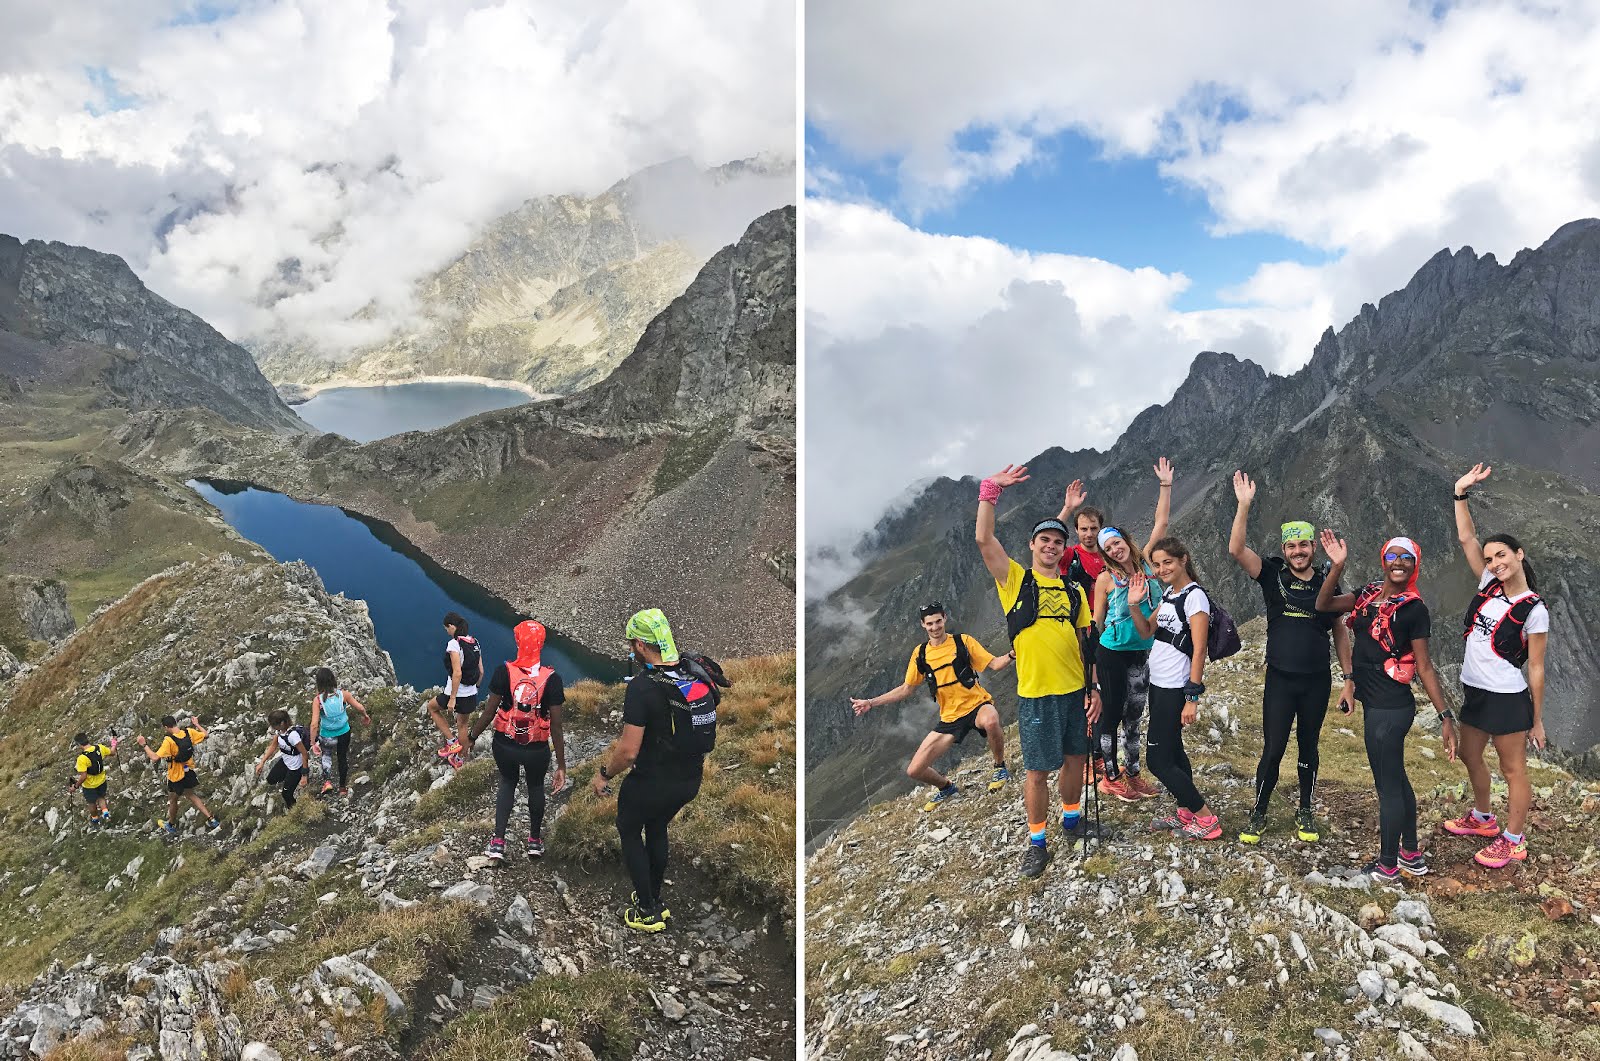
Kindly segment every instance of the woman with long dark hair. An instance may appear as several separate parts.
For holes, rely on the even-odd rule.
[[[1352,631],[1354,697],[1364,708],[1364,739],[1380,807],[1380,850],[1364,870],[1378,885],[1398,889],[1400,873],[1419,877],[1429,871],[1417,834],[1417,802],[1404,765],[1405,737],[1413,725],[1416,709],[1410,683],[1419,677],[1443,724],[1443,739],[1448,758],[1454,760],[1456,741],[1455,720],[1443,697],[1429,653],[1430,613],[1418,590],[1420,547],[1409,537],[1392,537],[1381,550],[1383,576],[1356,593],[1335,593],[1348,556],[1346,542],[1324,528],[1320,541],[1332,564],[1317,595],[1316,611],[1347,613],[1345,621]],[[1340,710],[1349,712],[1348,701],[1341,699]]]
[[[351,707],[359,712],[370,728],[372,719],[364,705],[354,694],[341,688],[331,667],[318,667],[314,675],[316,693],[313,700],[310,730],[313,736],[312,752],[319,757],[323,779],[321,791],[324,797],[334,789],[332,776],[335,758],[338,770],[338,795],[348,798],[349,749],[352,733],[349,715]]]
[[[1518,539],[1508,534],[1491,535],[1480,547],[1469,507],[1469,488],[1487,479],[1493,469],[1480,463],[1456,482],[1454,504],[1458,540],[1479,584],[1464,621],[1465,649],[1461,673],[1463,688],[1460,752],[1473,788],[1473,808],[1442,826],[1453,835],[1492,837],[1492,842],[1474,855],[1477,862],[1493,869],[1526,859],[1525,825],[1533,793],[1527,771],[1527,744],[1542,748],[1546,742],[1542,718],[1545,655],[1550,619],[1548,610],[1537,593],[1535,572]],[[1491,740],[1508,789],[1507,817],[1503,829],[1491,811],[1491,778],[1484,755]]]

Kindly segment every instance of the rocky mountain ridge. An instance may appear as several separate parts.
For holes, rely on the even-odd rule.
[[[107,398],[132,410],[198,407],[209,409],[228,421],[270,431],[292,433],[310,430],[281,400],[245,350],[233,344],[192,313],[175,306],[151,292],[119,257],[55,242],[27,241],[0,234],[0,375],[18,395],[42,375],[48,378],[61,372],[50,362],[87,363],[109,392]]]
[[[714,251],[735,240],[748,220],[794,200],[793,162],[758,158],[705,170],[682,158],[647,168],[592,198],[563,194],[532,199],[490,223],[455,261],[417,284],[418,321],[396,326],[386,338],[353,351],[327,351],[300,337],[276,334],[247,340],[268,376],[279,384],[402,381],[428,376],[477,376],[517,381],[545,394],[569,394],[602,380],[629,354],[647,324],[686,288]]]
[[[1081,476],[1093,503],[1138,532],[1149,527],[1156,489],[1148,465],[1164,454],[1177,466],[1172,528],[1194,548],[1202,581],[1240,618],[1261,613],[1260,595],[1225,554],[1235,501],[1227,479],[1235,468],[1247,469],[1261,486],[1251,517],[1251,545],[1264,554],[1274,551],[1271,527],[1302,517],[1339,530],[1351,543],[1353,578],[1369,578],[1385,532],[1409,533],[1423,549],[1422,588],[1434,612],[1434,647],[1448,689],[1458,690],[1459,618],[1473,587],[1455,540],[1450,496],[1456,476],[1481,459],[1495,465],[1495,476],[1474,493],[1478,532],[1514,531],[1534,557],[1554,621],[1547,675],[1547,727],[1554,743],[1576,755],[1600,742],[1600,716],[1587,708],[1600,691],[1599,623],[1577,604],[1600,590],[1600,568],[1582,545],[1599,528],[1600,410],[1600,221],[1573,222],[1505,266],[1468,249],[1436,255],[1403,287],[1322,338],[1305,368],[1281,378],[1225,353],[1200,353],[1170,402],[1141,412],[1108,452],[1050,450],[1029,462],[1033,480],[1005,493],[998,528],[1013,555],[1022,555],[1032,521],[1058,511],[1063,485]],[[852,719],[847,694],[897,684],[916,637],[915,606],[938,598],[955,607],[955,624],[996,645],[1004,643],[1002,623],[970,535],[976,482],[938,481],[867,539],[856,579],[807,608],[807,644],[824,648],[807,682],[807,767],[829,806],[808,808],[808,819],[843,820],[886,783],[892,787],[917,727],[891,717]]]

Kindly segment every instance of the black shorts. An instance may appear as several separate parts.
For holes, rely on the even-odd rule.
[[[476,710],[478,703],[478,696],[474,694],[470,696],[458,696],[456,702],[455,713],[459,715],[469,714]],[[434,699],[433,703],[438,710],[443,711],[447,709],[449,702],[448,692],[441,692]]]
[[[1532,729],[1533,722],[1533,701],[1529,690],[1513,693],[1491,692],[1464,684],[1464,700],[1460,715],[1460,722],[1494,736],[1522,733]]]
[[[192,770],[187,770],[184,775],[183,779],[178,781],[168,781],[167,786],[169,793],[177,795],[195,789],[199,783],[196,773]]]
[[[958,745],[962,743],[967,735],[975,730],[986,735],[986,729],[976,722],[977,715],[985,707],[990,705],[993,701],[985,701],[966,714],[950,722],[941,721],[936,724],[933,730],[935,733],[951,735],[955,738],[954,743]]]
[[[84,800],[87,804],[92,805],[105,798],[109,785],[108,781],[94,788],[84,787],[81,790]]]

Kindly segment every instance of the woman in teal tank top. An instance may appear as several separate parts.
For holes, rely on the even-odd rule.
[[[321,791],[325,795],[333,790],[332,769],[336,753],[339,775],[339,795],[348,797],[348,754],[352,731],[347,709],[354,707],[370,728],[372,720],[364,705],[352,694],[341,689],[331,668],[321,667],[314,673],[317,689],[313,702],[312,714],[313,750],[320,758],[324,780]],[[330,754],[329,741],[333,747]]]

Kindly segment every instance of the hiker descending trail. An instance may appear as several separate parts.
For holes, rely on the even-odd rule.
[[[994,533],[996,506],[1004,489],[1028,480],[1026,467],[1008,465],[980,485],[975,535],[982,558],[994,582],[1006,618],[1016,664],[1020,741],[1025,772],[1024,798],[1028,821],[1028,845],[1020,871],[1025,878],[1040,877],[1050,860],[1047,838],[1049,815],[1048,774],[1055,769],[1061,806],[1061,827],[1069,845],[1086,836],[1081,804],[1089,756],[1088,727],[1100,717],[1099,693],[1086,688],[1094,647],[1091,610],[1081,585],[1061,575],[1060,565],[1069,536],[1060,519],[1048,518],[1035,525],[1029,539],[1032,564],[1026,569],[1008,556]]]
[[[114,735],[108,744],[93,743],[86,732],[80,732],[75,735],[74,742],[78,748],[75,764],[76,776],[69,787],[79,789],[85,802],[89,823],[101,825],[108,824],[111,818],[107,797],[109,786],[107,779],[106,760],[114,754],[118,743]]]
[[[254,772],[259,778],[267,761],[276,754],[277,758],[266,777],[268,786],[280,785],[286,811],[293,808],[299,789],[305,787],[309,780],[310,731],[306,726],[292,724],[288,711],[277,709],[269,714],[268,721],[271,732],[265,750],[255,764]]]
[[[1320,840],[1313,811],[1313,798],[1319,765],[1319,740],[1331,693],[1330,638],[1339,659],[1349,658],[1349,629],[1333,613],[1316,611],[1316,600],[1328,570],[1315,564],[1315,529],[1305,521],[1284,522],[1280,529],[1281,554],[1263,558],[1246,544],[1249,512],[1256,493],[1256,484],[1241,470],[1232,477],[1237,506],[1229,541],[1229,553],[1242,570],[1261,587],[1267,620],[1266,657],[1267,665],[1262,698],[1263,748],[1256,772],[1256,800],[1239,840],[1247,844],[1259,843],[1267,825],[1268,806],[1276,786],[1292,729],[1297,736],[1299,800],[1295,821],[1297,838],[1308,843]],[[1341,674],[1341,682],[1350,683],[1351,677],[1347,667]]]
[[[664,930],[671,915],[662,894],[669,858],[668,824],[700,792],[705,758],[715,746],[719,685],[729,686],[715,662],[706,657],[681,658],[666,615],[658,608],[635,613],[624,627],[632,661],[641,664],[644,672],[630,679],[623,703],[623,731],[605,755],[591,785],[596,796],[609,794],[609,781],[625,769],[629,771],[617,793],[616,821],[625,865],[635,890],[623,914],[624,924],[638,932],[653,933]]]
[[[442,620],[448,636],[443,657],[447,677],[442,691],[425,701],[423,706],[443,737],[443,745],[437,754],[459,770],[470,754],[468,731],[471,716],[476,709],[478,700],[478,684],[482,678],[482,654],[476,639],[468,634],[469,622],[457,612],[448,612]]]
[[[514,628],[517,658],[499,665],[490,680],[488,696],[469,733],[469,746],[487,728],[493,728],[492,752],[499,776],[493,834],[484,855],[499,863],[505,856],[505,837],[520,777],[526,775],[530,825],[525,846],[526,857],[536,859],[544,854],[543,829],[546,801],[543,784],[554,754],[556,769],[551,781],[552,794],[561,792],[566,787],[566,759],[563,723],[565,694],[560,674],[540,661],[546,635],[546,627],[534,620],[524,620]]]
[[[151,749],[142,734],[136,737],[136,741],[151,761],[164,761],[168,763],[166,774],[168,796],[167,817],[159,824],[169,838],[178,836],[177,814],[180,795],[186,798],[206,819],[207,828],[214,831],[222,824],[211,812],[198,794],[198,777],[192,764],[196,745],[206,740],[207,715],[197,717],[194,724],[179,725],[175,717],[167,714],[160,721],[166,733],[156,749]]]
[[[1198,581],[1189,551],[1178,538],[1169,536],[1152,543],[1149,554],[1160,584],[1166,586],[1153,619],[1140,606],[1129,609],[1139,633],[1154,640],[1150,658],[1150,720],[1147,753],[1150,768],[1179,804],[1174,814],[1157,819],[1151,828],[1170,831],[1193,839],[1212,840],[1222,835],[1218,817],[1195,786],[1194,772],[1183,745],[1183,728],[1197,721],[1200,701],[1205,692],[1204,671],[1210,649],[1214,606]],[[1133,577],[1128,593],[1130,605],[1142,605],[1155,590],[1152,581],[1141,574]]]
[[[1364,738],[1380,809],[1380,846],[1378,855],[1365,869],[1375,882],[1390,888],[1400,887],[1400,873],[1419,877],[1430,872],[1417,832],[1417,799],[1405,769],[1405,740],[1417,713],[1410,682],[1419,677],[1443,724],[1443,741],[1447,756],[1454,760],[1457,741],[1455,718],[1443,696],[1429,653],[1430,613],[1419,592],[1420,548],[1410,537],[1392,537],[1382,548],[1383,577],[1355,593],[1335,593],[1348,553],[1346,543],[1325,528],[1320,540],[1332,563],[1317,596],[1316,610],[1343,613],[1353,633],[1354,696],[1364,709]],[[1348,701],[1341,700],[1341,710],[1348,710]]]
[[[334,788],[332,777],[333,760],[336,756],[338,771],[338,795],[348,798],[349,751],[352,733],[348,710],[353,708],[360,713],[370,731],[373,719],[365,706],[355,695],[340,687],[332,668],[320,667],[315,672],[316,693],[313,699],[310,729],[313,734],[312,752],[319,757],[323,779],[321,793],[327,796]],[[329,753],[330,743],[334,754]]]
[[[1442,825],[1452,835],[1491,837],[1491,844],[1474,855],[1477,863],[1496,869],[1527,859],[1526,825],[1533,792],[1527,769],[1527,747],[1544,748],[1543,710],[1549,611],[1536,591],[1536,574],[1519,541],[1509,534],[1494,534],[1480,546],[1469,507],[1469,488],[1487,479],[1493,469],[1480,463],[1456,481],[1454,511],[1459,543],[1479,584],[1464,621],[1465,653],[1461,669],[1463,697],[1459,751],[1472,784],[1472,809]],[[1491,810],[1492,786],[1484,752],[1492,741],[1508,793],[1507,815],[1503,830]]]
[[[938,759],[976,730],[985,737],[995,767],[987,789],[998,792],[1010,778],[1005,759],[1005,737],[992,698],[979,682],[979,672],[1001,670],[1013,661],[1013,653],[994,656],[971,635],[947,632],[947,614],[943,603],[933,602],[920,609],[920,623],[927,636],[926,642],[913,651],[902,684],[883,694],[866,699],[850,698],[857,717],[876,706],[903,701],[920,685],[926,685],[940,719],[922,741],[906,770],[907,776],[935,788],[924,809],[929,810],[960,793],[956,785],[932,766]],[[948,671],[948,682],[939,673]]]

